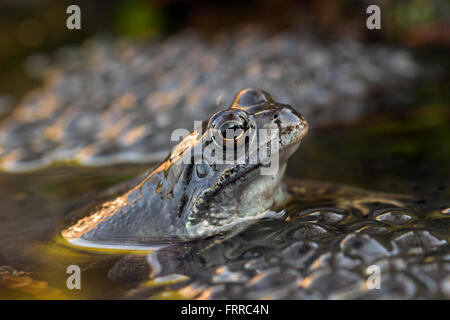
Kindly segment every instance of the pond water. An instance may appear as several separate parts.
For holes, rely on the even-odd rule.
[[[442,107],[415,109],[407,113],[373,116],[354,125],[313,130],[289,162],[287,176],[350,185],[366,189],[414,196],[403,209],[384,204],[372,204],[368,218],[354,210],[336,207],[329,203],[305,203],[300,200],[288,208],[289,221],[262,221],[239,235],[214,246],[194,244],[201,249],[168,250],[157,257],[162,271],[155,279],[137,283],[141,274],[148,274],[148,252],[128,252],[116,250],[81,250],[69,246],[56,236],[66,215],[91,199],[95,193],[128,179],[148,169],[151,165],[125,165],[95,168],[60,166],[32,173],[14,174],[0,173],[0,265],[13,267],[17,272],[0,268],[0,282],[10,288],[0,287],[0,298],[46,299],[135,298],[273,298],[446,297],[450,292],[450,252],[448,242],[450,238],[450,111]],[[366,267],[374,261],[386,267],[388,280],[381,291],[370,292],[361,287],[361,277]],[[75,264],[82,269],[82,290],[68,290],[66,267]],[[123,256],[128,256],[121,265],[116,264]],[[409,266],[402,269],[401,262]]]

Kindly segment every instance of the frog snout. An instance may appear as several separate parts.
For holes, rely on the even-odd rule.
[[[277,111],[274,115],[274,120],[278,125],[280,132],[281,136],[289,136],[292,140],[293,143],[300,140],[308,133],[308,124],[305,118],[302,114],[292,107],[288,105],[281,105]]]

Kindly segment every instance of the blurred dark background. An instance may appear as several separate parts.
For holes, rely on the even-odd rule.
[[[26,57],[34,53],[49,52],[65,44],[79,43],[93,34],[105,33],[110,35],[153,39],[164,37],[186,28],[194,28],[208,35],[227,27],[252,24],[261,25],[268,29],[279,30],[287,27],[310,28],[324,37],[332,37],[349,35],[368,41],[380,41],[401,44],[426,52],[439,48],[433,51],[433,57],[437,52],[445,58],[450,41],[448,18],[450,14],[449,6],[447,1],[414,0],[410,1],[368,1],[346,0],[335,1],[321,0],[317,1],[271,0],[253,1],[159,0],[155,1],[143,0],[122,1],[118,0],[78,1],[54,0],[29,0],[25,1],[3,0],[0,5],[0,94],[7,94],[12,98],[18,98],[30,88],[38,84],[36,79],[23,71],[28,67],[24,63]],[[369,4],[378,4],[382,9],[382,30],[369,30],[364,26],[367,15],[365,11]],[[81,9],[82,30],[70,31],[64,26],[67,17],[66,8],[71,4],[78,4]]]

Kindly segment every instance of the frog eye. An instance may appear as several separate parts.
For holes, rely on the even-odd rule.
[[[245,139],[246,133],[249,128],[248,121],[244,118],[239,116],[232,119],[227,119],[216,124],[213,129],[214,130],[212,138],[216,144],[225,148],[225,146],[237,146],[241,144]]]
[[[219,147],[215,152],[217,157],[228,157],[234,154],[236,157],[242,154],[242,151],[245,151],[248,144],[252,139],[254,134],[254,125],[251,118],[245,111],[236,109],[232,110],[228,110],[219,112],[212,116],[208,124],[208,134],[211,142],[212,142]]]
[[[222,139],[231,140],[237,140],[244,135],[246,130],[247,130],[247,124],[245,120],[241,118],[238,119],[242,121],[237,121],[235,120],[226,122],[221,125],[218,130]]]

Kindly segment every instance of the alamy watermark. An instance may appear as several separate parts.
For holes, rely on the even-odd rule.
[[[81,28],[81,10],[79,6],[77,5],[69,5],[66,10],[66,13],[70,15],[66,18],[66,27],[70,30],[75,30],[73,29],[80,30]]]
[[[369,30],[372,30],[377,29],[377,30],[381,29],[381,8],[377,5],[369,5],[366,10],[366,13],[370,15],[367,19],[366,21],[366,25]]]
[[[371,265],[367,267],[366,271],[369,275],[369,276],[366,281],[366,285],[369,290],[377,289],[381,289],[381,270],[379,266],[377,265]]]
[[[66,273],[71,275],[67,278],[66,283],[66,285],[69,290],[75,290],[73,289],[81,290],[81,270],[79,266],[77,265],[69,265],[66,270]]]

